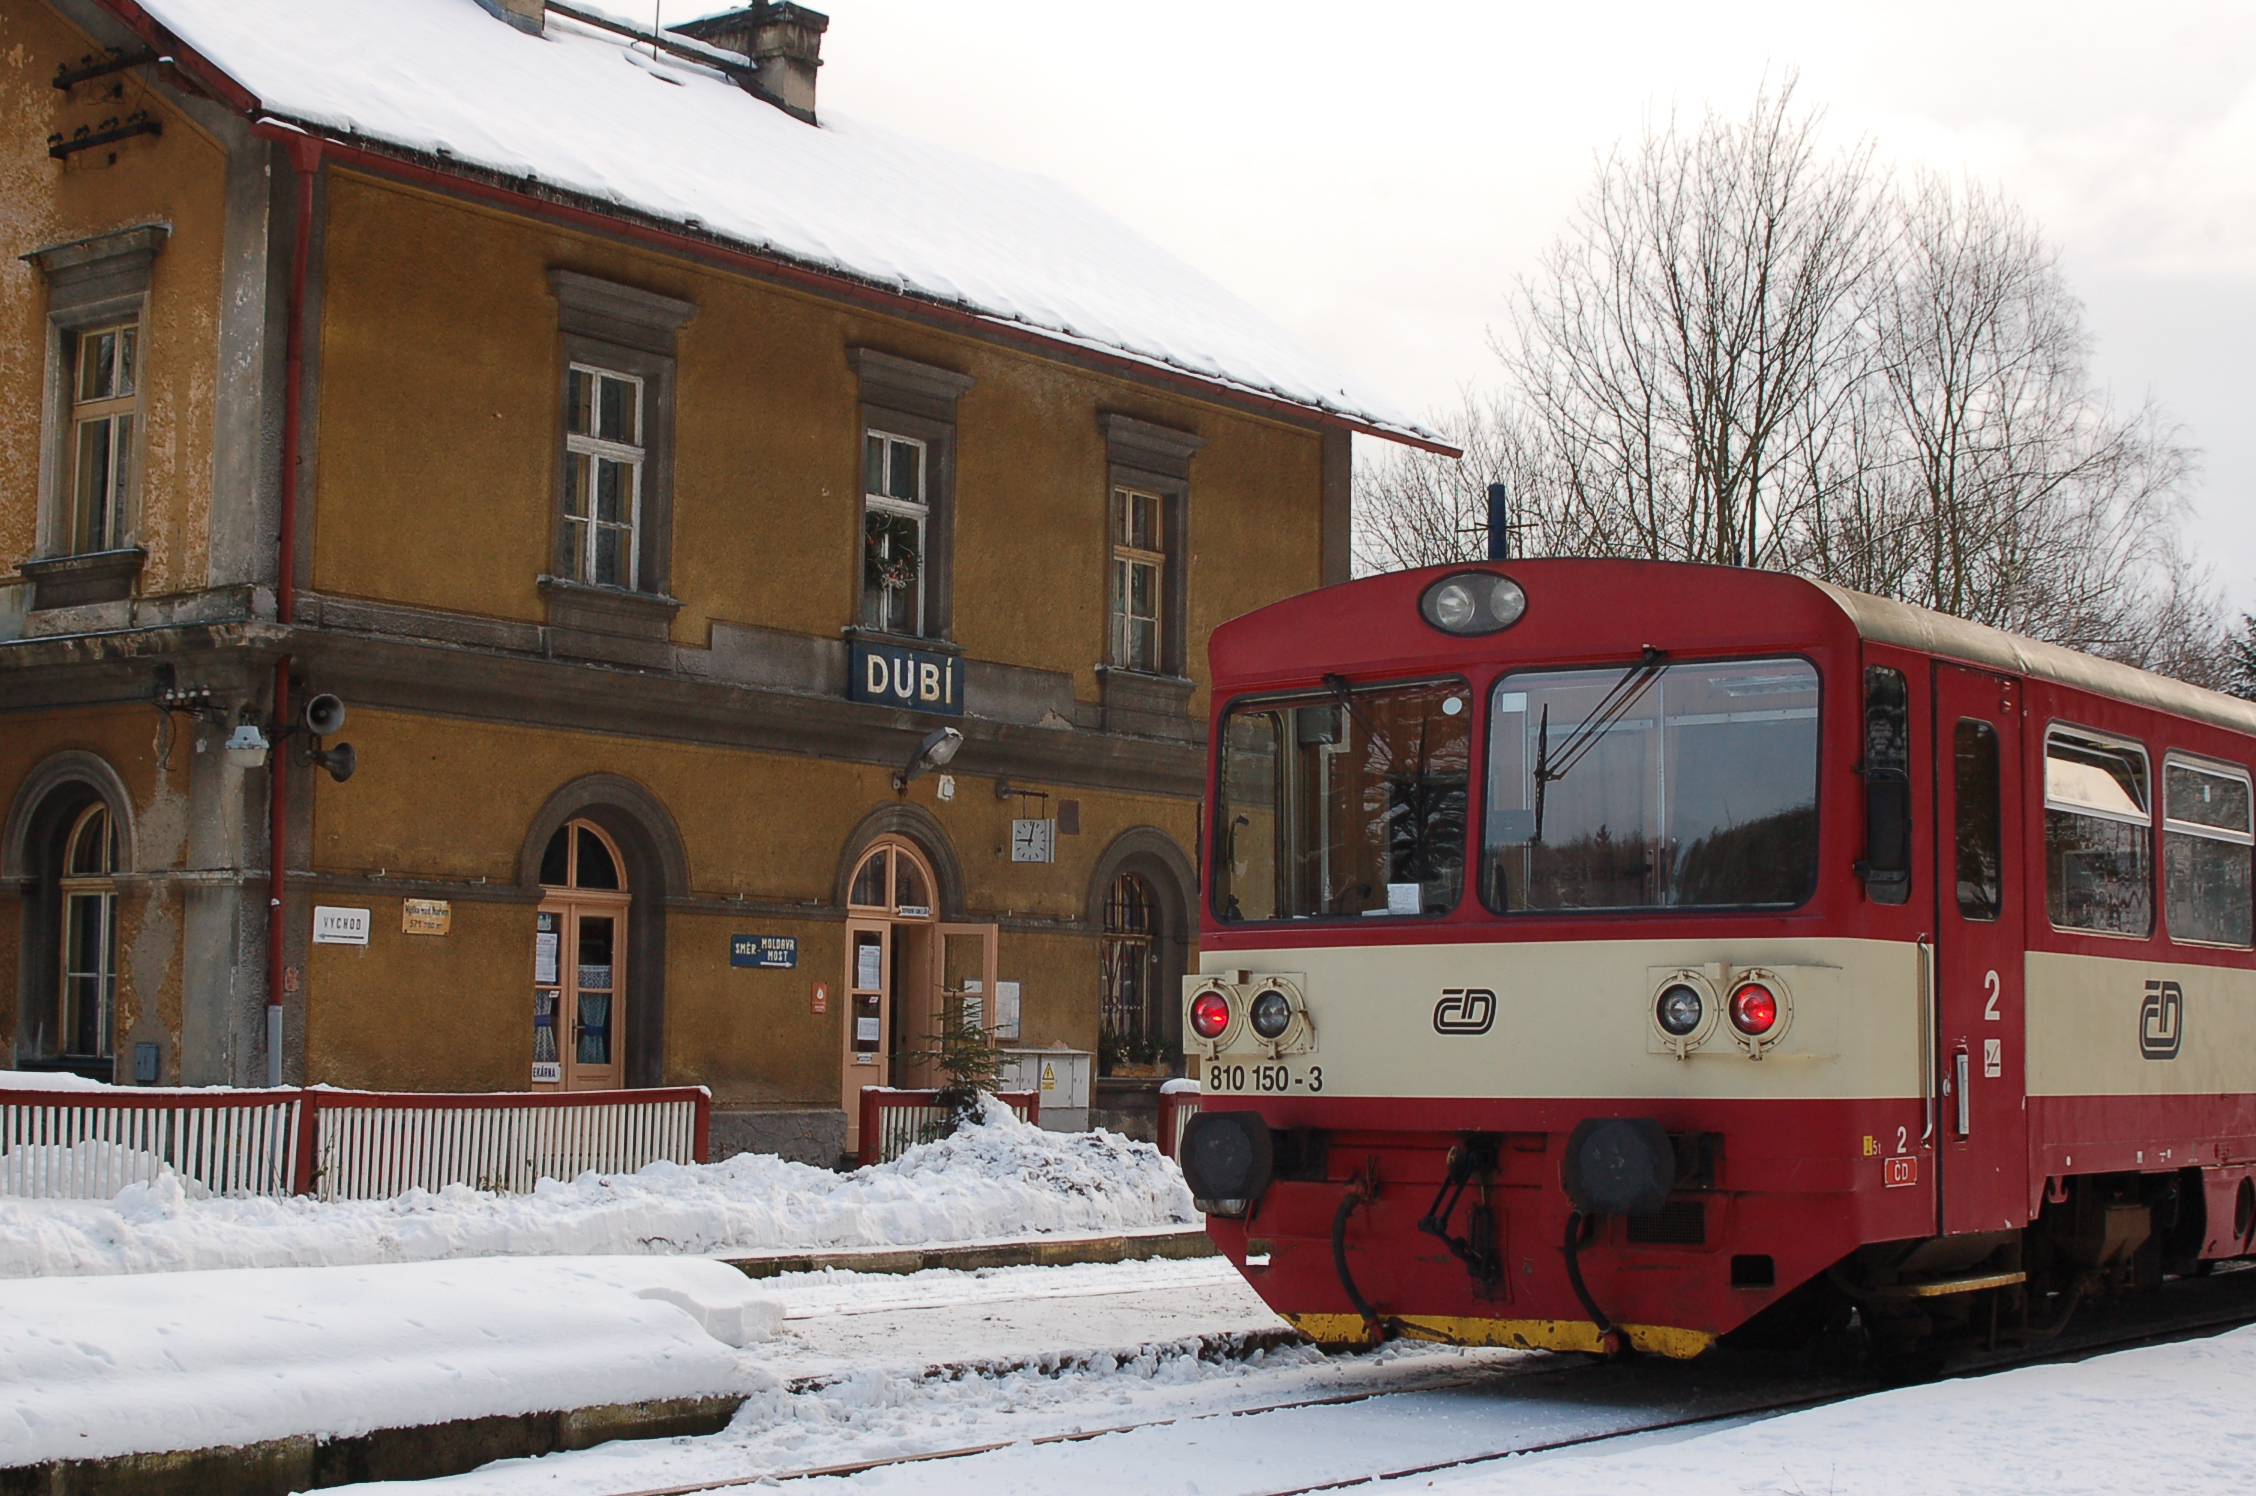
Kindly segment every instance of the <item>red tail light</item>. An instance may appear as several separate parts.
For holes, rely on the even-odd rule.
[[[1750,982],[1736,988],[1730,1002],[1730,1013],[1733,1024],[1739,1031],[1752,1037],[1759,1037],[1768,1032],[1776,1025],[1779,1011],[1777,998],[1768,987],[1756,982]]]
[[[1218,991],[1208,990],[1200,993],[1192,1000],[1190,1019],[1193,1030],[1200,1038],[1211,1041],[1219,1037],[1229,1026],[1231,1015],[1227,1000]]]

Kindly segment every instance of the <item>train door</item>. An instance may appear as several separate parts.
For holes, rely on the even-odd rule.
[[[1934,667],[1938,930],[1936,986],[1936,1141],[1941,1229],[1945,1234],[2023,1227],[2028,1219],[2024,1027],[2024,861],[2020,691],[2014,680],[1940,662]]]

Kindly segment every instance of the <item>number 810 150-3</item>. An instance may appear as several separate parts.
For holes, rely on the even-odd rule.
[[[1252,1065],[1209,1062],[1205,1090],[1216,1093],[1239,1093],[1284,1094],[1293,1092],[1320,1093],[1324,1085],[1322,1066],[1309,1066],[1305,1072],[1295,1073],[1291,1067],[1283,1064],[1256,1064]]]

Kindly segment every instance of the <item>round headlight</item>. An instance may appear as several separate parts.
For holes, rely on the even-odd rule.
[[[1420,613],[1429,624],[1447,633],[1472,636],[1496,632],[1515,624],[1525,612],[1526,598],[1522,588],[1510,578],[1491,572],[1470,571],[1452,574],[1430,585],[1420,600]]]
[[[1671,1036],[1682,1037],[1690,1034],[1698,1028],[1704,1016],[1704,1003],[1697,990],[1683,983],[1675,983],[1663,990],[1656,1003],[1656,1019],[1662,1029]]]
[[[1273,988],[1263,990],[1254,998],[1249,1011],[1249,1022],[1256,1034],[1263,1039],[1272,1041],[1282,1036],[1290,1025],[1292,1014],[1290,1003],[1284,993]]]
[[[1760,1037],[1776,1026],[1779,1016],[1779,1001],[1768,987],[1758,982],[1748,982],[1734,991],[1730,1004],[1730,1016],[1735,1027],[1751,1037]]]
[[[1211,1041],[1219,1037],[1229,1026],[1230,1011],[1228,1001],[1218,990],[1201,991],[1193,1000],[1190,1009],[1190,1020],[1193,1030],[1200,1038]]]

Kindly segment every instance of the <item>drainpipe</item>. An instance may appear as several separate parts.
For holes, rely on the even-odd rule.
[[[286,306],[286,352],[275,598],[278,625],[293,623],[305,296],[313,216],[315,180],[323,148],[320,139],[294,132],[274,132],[287,143],[296,178],[296,224]],[[283,1082],[285,942],[286,932],[285,875],[288,838],[288,754],[283,747],[291,709],[289,686],[291,656],[286,653],[276,661],[273,691],[273,729],[269,759],[269,899],[267,935],[266,1085],[279,1088]]]

